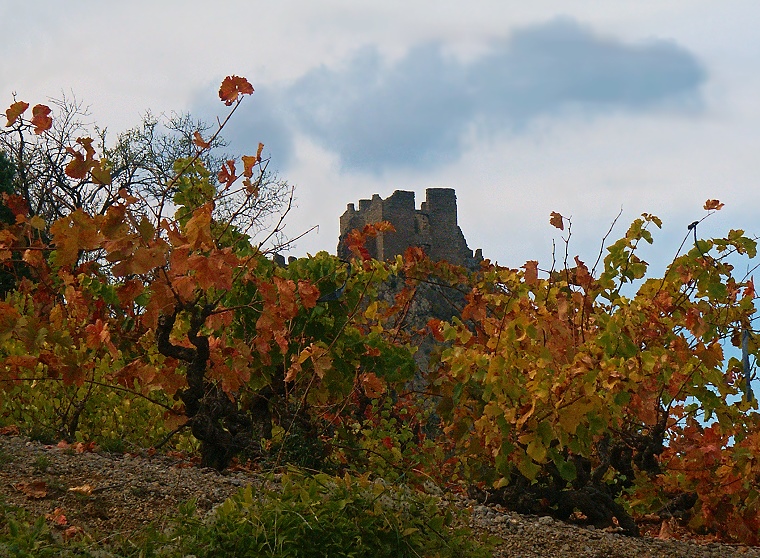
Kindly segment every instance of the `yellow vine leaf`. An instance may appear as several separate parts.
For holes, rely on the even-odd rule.
[[[190,244],[194,249],[211,248],[213,244],[210,227],[212,218],[213,202],[208,202],[201,207],[195,210],[192,216],[185,226],[185,232]]]

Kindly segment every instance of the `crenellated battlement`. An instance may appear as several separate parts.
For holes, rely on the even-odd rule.
[[[351,230],[363,228],[365,225],[382,221],[388,221],[395,227],[395,233],[380,233],[377,238],[369,240],[367,248],[372,257],[381,260],[387,260],[405,252],[409,246],[419,246],[434,260],[445,260],[458,265],[471,265],[483,259],[479,249],[475,255],[468,247],[463,234],[457,223],[457,207],[455,190],[448,188],[428,188],[426,192],[426,199],[421,205],[421,209],[416,209],[414,192],[398,190],[384,200],[377,193],[370,199],[359,200],[359,209],[352,203],[347,204],[347,209],[340,218],[340,237],[338,247],[338,256],[345,258],[351,257],[344,243],[344,239]]]

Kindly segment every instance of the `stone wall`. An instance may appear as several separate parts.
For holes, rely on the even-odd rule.
[[[348,203],[346,212],[340,217],[340,237],[338,247],[338,255],[343,258],[349,258],[350,254],[343,241],[351,230],[363,228],[367,224],[388,220],[394,227],[396,232],[380,233],[377,238],[368,240],[367,248],[372,257],[381,260],[387,260],[405,252],[408,247],[417,246],[423,249],[428,256],[435,260],[445,260],[458,265],[473,266],[483,259],[479,249],[475,254],[468,247],[464,236],[457,223],[457,208],[455,190],[447,188],[428,188],[426,192],[426,200],[421,205],[421,209],[416,209],[414,192],[398,190],[384,200],[376,193],[370,200],[360,200],[358,211],[353,203]]]

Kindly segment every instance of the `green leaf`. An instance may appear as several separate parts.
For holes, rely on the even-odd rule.
[[[527,479],[531,481],[535,480],[541,470],[541,466],[533,462],[533,461],[526,453],[522,459],[518,462],[517,467],[521,474]]]
[[[535,440],[535,439],[529,443],[526,449],[526,453],[535,461],[539,463],[543,463],[545,461],[547,453],[547,449],[540,440]]]
[[[577,472],[575,464],[572,462],[567,461],[563,459],[559,459],[554,462],[559,472],[561,477],[566,481],[571,482],[575,480],[577,476]]]

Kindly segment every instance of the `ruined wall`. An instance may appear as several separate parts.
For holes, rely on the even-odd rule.
[[[384,200],[376,193],[371,200],[360,200],[358,211],[353,203],[348,203],[346,212],[340,217],[340,237],[338,247],[338,255],[343,258],[347,258],[351,255],[345,246],[344,239],[351,230],[363,228],[367,224],[383,221],[388,221],[396,228],[394,233],[382,233],[375,239],[368,242],[367,248],[372,257],[381,260],[386,260],[403,253],[409,246],[419,246],[434,260],[446,260],[454,264],[472,266],[482,259],[479,249],[475,255],[468,247],[464,236],[457,223],[456,193],[452,188],[428,188],[426,192],[426,199],[419,210],[415,208],[415,192],[397,190],[389,197]]]

